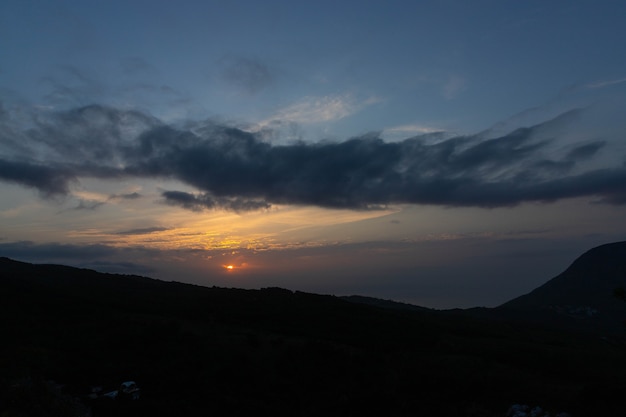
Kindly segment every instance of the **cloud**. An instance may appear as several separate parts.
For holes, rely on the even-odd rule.
[[[12,242],[0,243],[0,255],[16,259],[35,260],[39,262],[49,262],[53,260],[68,260],[97,259],[104,258],[118,254],[122,249],[100,244],[82,245],[78,245],[57,243],[39,244],[29,241]]]
[[[113,194],[109,196],[109,199],[114,200],[134,200],[139,199],[143,196],[140,193],[136,192],[130,192],[132,193]]]
[[[410,124],[408,125],[404,125],[396,126],[384,129],[384,133],[400,133],[411,136],[419,134],[436,133],[442,132],[442,129],[432,127],[418,124]]]
[[[453,99],[462,91],[466,88],[467,84],[466,79],[457,75],[450,75],[444,84],[442,89],[442,93],[445,99],[449,100]]]
[[[567,154],[566,159],[576,161],[582,161],[592,157],[602,148],[606,145],[606,141],[596,140],[591,143],[578,146],[573,149]]]
[[[43,197],[68,194],[71,183],[77,181],[75,174],[71,169],[61,166],[50,165],[48,166],[36,163],[31,163],[23,161],[8,161],[0,157],[0,179],[9,182],[13,182],[21,185],[38,189],[40,193]]]
[[[205,122],[180,126],[170,125],[142,113],[99,106],[88,106],[34,118],[34,122],[19,132],[21,146],[0,153],[0,179],[35,188],[45,197],[69,194],[73,184],[81,178],[120,179],[174,179],[194,188],[198,192],[162,191],[163,202],[191,210],[223,209],[239,212],[269,208],[273,204],[303,205],[355,209],[379,208],[391,204],[424,204],[489,207],[511,206],[525,202],[548,201],[584,196],[610,204],[625,203],[626,165],[602,161],[604,156],[622,152],[609,137],[598,139],[584,134],[586,110],[570,111],[550,120],[488,139],[484,135],[444,137],[416,136],[395,142],[387,142],[374,133],[339,142],[299,143],[287,145],[271,145],[261,135],[217,123]],[[11,134],[16,130],[12,127],[1,134]],[[576,142],[570,143],[570,136],[576,137]]]
[[[370,104],[369,100],[362,104],[357,103],[350,95],[330,95],[319,97],[312,96],[306,97],[295,103],[278,111],[273,117],[259,124],[264,125],[276,120],[285,123],[292,122],[305,124],[309,124],[332,121],[341,119],[351,115],[362,108],[363,105]]]
[[[120,231],[119,231],[114,234],[121,235],[139,235],[148,234],[170,230],[169,228],[159,227],[148,227],[146,228],[139,228]]]
[[[418,124],[413,124],[409,125],[404,125],[387,128],[384,129],[381,134],[384,139],[390,141],[400,141],[404,140],[408,137],[414,137],[419,136],[423,142],[433,144],[431,143],[439,142],[451,137],[450,134],[442,130]]]
[[[590,89],[594,89],[601,88],[614,85],[619,84],[626,82],[626,77],[624,78],[608,80],[604,80],[591,83],[586,85],[586,87]]]
[[[105,204],[106,203],[102,201],[92,200],[88,200],[80,199],[77,205],[72,209],[77,210],[95,210],[99,207]]]
[[[244,198],[234,197],[216,197],[208,193],[195,194],[178,191],[163,191],[162,196],[167,204],[178,206],[194,211],[201,211],[205,209],[214,209],[218,208],[236,212],[254,211],[264,209],[269,209],[272,205],[266,201],[250,200]]]
[[[128,75],[135,75],[137,74],[142,75],[149,74],[157,72],[156,71],[155,67],[146,61],[142,58],[134,56],[129,56],[120,59],[120,65],[124,73]]]
[[[251,95],[255,95],[273,83],[273,77],[269,68],[261,61],[249,58],[239,57],[231,57],[224,60],[221,74],[221,78],[230,84]]]
[[[54,105],[83,105],[91,101],[91,97],[102,97],[107,88],[92,75],[85,71],[70,65],[66,65],[61,68],[61,73],[55,77],[51,76],[45,77],[41,80],[51,89],[44,97],[46,101]]]

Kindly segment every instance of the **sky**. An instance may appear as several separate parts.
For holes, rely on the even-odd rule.
[[[599,244],[626,240],[626,24],[625,1],[488,1],[274,1],[2,0],[0,10],[0,255],[28,262],[54,263],[210,286],[246,288],[279,287],[322,294],[371,296],[435,308],[493,307],[528,292],[562,272],[578,255]]]

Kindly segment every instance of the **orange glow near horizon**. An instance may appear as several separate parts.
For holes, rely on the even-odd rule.
[[[112,192],[108,181],[90,180],[82,185],[97,190],[92,192],[80,191],[80,198],[106,203],[101,207],[99,221],[94,223],[93,217],[82,211],[42,225],[35,236],[24,236],[25,222],[32,225],[29,218],[47,216],[38,212],[38,206],[28,211],[24,209],[24,221],[14,220],[16,226],[9,229],[15,233],[2,238],[37,240],[46,232],[46,240],[55,241],[71,239],[72,243],[96,244],[106,241],[108,245],[120,248],[144,248],[171,251],[184,251],[188,250],[213,252],[237,250],[245,250],[257,252],[300,248],[315,246],[325,246],[328,242],[327,227],[349,224],[393,214],[394,209],[375,211],[360,211],[325,209],[309,207],[275,205],[269,210],[241,214],[220,210],[206,211],[191,217],[188,211],[166,205],[152,205],[159,195],[158,188],[180,188],[180,184],[174,180],[171,184],[146,182],[129,189],[133,192],[139,189],[146,198],[133,200],[108,200]],[[234,271],[242,269],[239,261],[232,258]],[[0,220],[7,211],[0,210]],[[347,232],[341,231],[338,235],[343,236]],[[226,269],[226,265],[217,264]]]
[[[234,269],[234,266],[232,265],[227,265],[225,266],[224,266],[226,270],[230,271]]]

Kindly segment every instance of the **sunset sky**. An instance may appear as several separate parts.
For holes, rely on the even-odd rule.
[[[360,294],[438,308],[495,306],[529,291],[558,274],[588,248],[626,238],[626,2],[608,1],[277,1],[2,0],[0,12],[0,255],[35,263],[55,263],[211,286],[254,288],[273,286],[325,294]]]

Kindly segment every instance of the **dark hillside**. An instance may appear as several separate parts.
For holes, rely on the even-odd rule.
[[[2,258],[0,264],[1,333],[5,341],[0,348],[0,416],[83,416],[75,398],[95,416],[149,415],[153,416],[242,415],[257,414],[286,415],[502,416],[513,403],[538,404],[551,411],[569,411],[574,417],[616,415],[622,411],[621,394],[626,387],[626,353],[622,345],[576,335],[538,329],[530,325],[480,319],[423,309],[385,309],[332,297],[272,288],[257,290],[209,288],[132,276],[120,276],[55,265],[33,265]],[[132,402],[86,399],[91,386],[115,387],[127,380],[135,380],[141,388],[141,399]]]
[[[589,250],[578,258],[562,273],[528,294],[521,296],[502,305],[498,310],[509,310],[523,312],[529,315],[540,312],[551,312],[552,316],[560,318],[563,324],[569,319],[571,326],[578,325],[589,330],[598,330],[603,332],[623,334],[626,315],[626,303],[614,296],[615,288],[626,288],[626,242],[618,242],[600,246]]]

